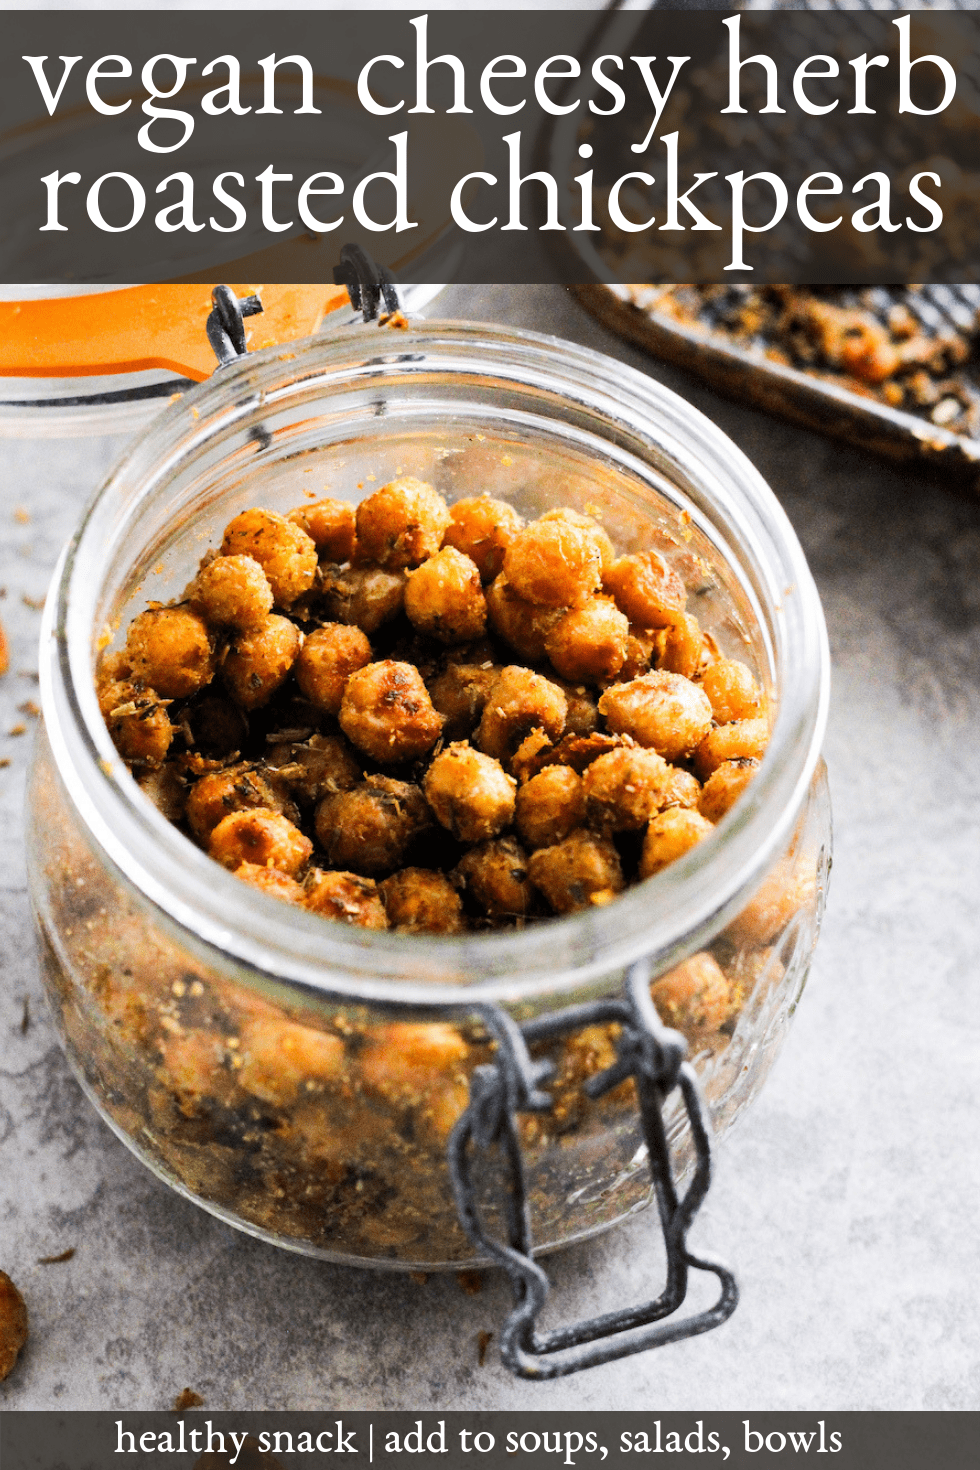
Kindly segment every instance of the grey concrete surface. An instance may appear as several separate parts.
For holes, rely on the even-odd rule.
[[[434,307],[438,314],[495,318],[575,338],[654,374],[694,401],[740,444],[775,488],[799,532],[825,601],[834,661],[833,703],[826,747],[836,814],[836,858],[824,934],[791,1037],[763,1093],[720,1150],[717,1183],[696,1235],[734,1260],[743,1286],[742,1306],[722,1330],[682,1345],[546,1386],[512,1382],[491,1351],[478,1367],[477,1334],[497,1326],[508,1298],[493,1276],[480,1296],[465,1296],[450,1276],[419,1286],[404,1278],[320,1265],[247,1239],[174,1196],[144,1170],[98,1119],[69,1075],[46,1012],[31,946],[21,842],[21,808],[28,737],[8,734],[35,691],[37,611],[21,599],[42,597],[60,544],[122,440],[6,442],[0,470],[0,616],[12,640],[11,670],[0,687],[0,805],[5,839],[0,849],[0,1264],[20,1285],[31,1309],[32,1337],[24,1358],[0,1391],[0,1408],[164,1408],[188,1384],[214,1409],[339,1408],[963,1409],[980,1407],[980,1326],[976,1210],[980,1124],[977,949],[980,893],[980,504],[722,400],[615,340],[556,287],[448,291]],[[653,1226],[644,1219],[554,1260],[555,1295],[564,1316],[584,1314],[637,1295]],[[71,1245],[77,1254],[61,1266],[36,1262]]]

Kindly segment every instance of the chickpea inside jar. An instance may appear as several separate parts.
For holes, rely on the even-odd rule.
[[[829,817],[819,752],[826,697],[826,652],[818,602],[797,543],[765,484],[722,434],[665,389],[581,349],[499,329],[433,325],[403,333],[389,355],[355,331],[289,354],[261,353],[173,406],[132,449],[93,503],[66,558],[48,611],[51,657],[43,671],[46,727],[33,772],[31,878],[45,972],[69,1056],[97,1107],[157,1174],[222,1217],[281,1245],[325,1257],[419,1270],[473,1261],[447,1178],[446,1142],[467,1106],[473,1072],[496,1056],[488,1005],[521,1021],[621,991],[626,967],[646,956],[658,1014],[683,1035],[719,1131],[760,1086],[799,996],[816,936],[827,869]],[[535,1241],[544,1250],[594,1234],[648,1201],[652,1190],[630,1081],[593,1100],[583,1086],[615,1061],[619,1027],[601,1023],[532,1049],[552,1064],[549,1109],[519,1118]],[[489,1157],[479,1179],[487,1219],[500,1220],[502,1175]],[[689,1144],[677,1112],[667,1120],[681,1165]]]

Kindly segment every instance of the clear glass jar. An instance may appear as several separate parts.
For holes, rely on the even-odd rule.
[[[627,965],[649,956],[663,1018],[686,1033],[717,1130],[725,1130],[763,1082],[803,987],[822,912],[830,849],[830,809],[819,751],[828,694],[828,649],[817,593],[790,524],[760,476],[724,434],[677,396],[621,364],[566,342],[495,327],[438,323],[396,334],[357,329],[248,358],[173,404],[134,445],[90,506],[61,564],[46,612],[41,664],[45,729],[38,741],[28,804],[30,881],[47,983],[69,1058],[93,1103],[125,1142],[163,1179],[219,1216],[269,1241],[329,1259],[416,1269],[462,1264],[473,1256],[453,1205],[445,1161],[446,1133],[466,1103],[468,1075],[490,1052],[476,1004],[499,1003],[519,1020],[592,997],[620,994]],[[624,551],[657,543],[685,576],[699,620],[723,649],[755,665],[775,717],[768,752],[754,781],[707,842],[611,904],[513,932],[409,937],[336,925],[259,893],[208,859],[144,797],[116,754],[98,710],[92,675],[97,654],[147,601],[177,596],[231,516],[256,503],[284,511],[311,489],[356,500],[397,473],[420,474],[453,499],[488,489],[533,515],[553,504],[601,507],[606,528]],[[542,1250],[587,1237],[649,1202],[650,1186],[629,1082],[595,1103],[581,1095],[580,1081],[610,1062],[610,1031],[595,1027],[556,1046],[555,1110],[522,1121],[535,1241]],[[679,1112],[670,1121],[678,1158],[687,1147]]]

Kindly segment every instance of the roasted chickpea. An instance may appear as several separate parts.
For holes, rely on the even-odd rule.
[[[329,617],[340,623],[357,627],[370,636],[401,612],[404,604],[406,580],[403,572],[392,572],[376,566],[359,566],[350,568],[332,567],[325,571],[322,591],[323,605]]]
[[[450,507],[450,523],[445,533],[444,546],[454,547],[468,556],[477,566],[481,580],[485,583],[492,582],[502,568],[504,553],[517,532],[525,525],[523,519],[511,505],[486,494],[464,499]]]
[[[170,748],[175,733],[167,711],[169,700],[161,700],[156,693],[130,682],[108,682],[99,688],[100,708],[115,746],[124,760],[135,765],[157,767],[163,762]]]
[[[431,556],[410,574],[405,592],[405,613],[418,630],[446,643],[462,643],[481,637],[486,630],[487,606],[476,564],[462,552],[452,547],[446,547]]]
[[[220,821],[209,836],[208,855],[232,872],[244,863],[272,867],[294,877],[307,862],[312,852],[312,844],[298,828],[283,815],[274,811],[256,808],[232,812]]]
[[[287,520],[296,525],[313,541],[319,557],[333,563],[347,562],[353,556],[355,543],[355,511],[353,506],[347,502],[330,498],[325,498],[295,508],[287,514]]]
[[[305,895],[304,888],[290,875],[276,868],[263,866],[250,862],[244,862],[234,870],[236,877],[260,889],[268,895],[293,904],[303,904]]]
[[[261,565],[270,584],[276,604],[287,609],[313,585],[317,570],[317,552],[313,540],[300,526],[274,512],[254,507],[243,512],[232,520],[226,528],[220,551],[222,556],[249,555]]]
[[[242,763],[203,776],[194,783],[186,799],[186,818],[193,834],[202,845],[206,845],[212,833],[222,819],[233,812],[255,809],[264,809],[286,815],[285,802],[280,791],[252,763]],[[292,811],[288,814],[292,818],[296,813]]]
[[[699,743],[694,754],[695,770],[704,781],[721,765],[726,762],[747,759],[761,760],[768,742],[769,732],[767,719],[761,717],[735,721],[710,730]]]
[[[675,806],[663,811],[651,820],[646,833],[638,872],[641,878],[651,877],[662,869],[682,856],[713,831],[712,824],[693,810]]]
[[[533,729],[543,728],[550,739],[557,739],[563,731],[568,705],[561,690],[549,680],[520,666],[506,666],[491,688],[474,740],[482,751],[503,763],[516,749],[523,737]]]
[[[288,618],[273,614],[258,626],[236,635],[229,647],[221,667],[222,678],[230,694],[243,709],[250,711],[264,706],[285,683],[299,655],[302,643],[301,633]]]
[[[376,1029],[374,1036],[359,1053],[358,1064],[361,1078],[365,1086],[392,1102],[403,1105],[421,1102],[432,1088],[447,1078],[465,1075],[461,1072],[469,1052],[468,1044],[456,1028],[443,1022],[425,1023],[395,1022]]]
[[[488,662],[486,666],[452,663],[441,673],[427,683],[433,707],[445,719],[443,734],[447,740],[456,741],[469,737],[478,725],[490,691],[500,672],[500,666]]]
[[[339,714],[341,728],[354,745],[382,764],[396,764],[422,757],[434,746],[442,733],[443,719],[434,709],[422,678],[417,669],[410,664],[388,660],[367,665],[351,675],[346,686]]]
[[[343,737],[314,734],[306,742],[285,744],[274,746],[267,763],[277,772],[277,777],[301,803],[308,805],[338,791],[351,789],[362,778],[361,768]]]
[[[203,566],[191,588],[191,598],[209,624],[243,631],[262,623],[272,611],[274,600],[272,588],[261,565],[253,557],[245,555],[219,556]]]
[[[412,841],[431,825],[431,814],[420,789],[412,784],[380,776],[371,776],[353,789],[326,796],[317,807],[315,822],[317,836],[332,866],[370,875],[388,873],[401,866]]]
[[[568,680],[609,678],[616,674],[624,662],[629,634],[629,621],[610,598],[592,597],[579,607],[569,610],[549,629],[545,642],[546,652],[558,673]]]
[[[680,578],[655,550],[643,553],[620,557],[603,573],[603,590],[610,594],[632,623],[644,629],[666,628],[676,623],[686,604],[686,591]]]
[[[661,650],[656,662],[658,669],[684,676],[690,679],[699,673],[704,661],[704,641],[698,621],[692,614],[679,614],[676,622],[664,630]]]
[[[443,497],[430,485],[413,477],[402,477],[389,483],[360,503],[356,511],[357,551],[359,559],[376,563],[390,571],[417,566],[439,550],[450,521],[450,512]]]
[[[209,683],[215,671],[211,638],[205,623],[199,614],[184,605],[149,609],[138,615],[130,625],[126,646],[126,656],[131,663],[134,681],[142,682],[164,698],[178,699],[192,695]]]
[[[712,955],[703,951],[693,955],[651,985],[651,996],[663,1022],[689,1036],[718,1031],[730,1017],[733,999],[730,982]]]
[[[453,879],[478,909],[491,918],[507,919],[524,917],[534,905],[534,890],[528,878],[527,857],[524,850],[513,838],[505,837],[481,844],[470,849],[455,867]]]
[[[429,768],[424,781],[425,796],[438,821],[459,840],[468,843],[485,841],[497,835],[512,820],[517,782],[505,773],[498,761],[461,742],[450,745],[437,756]]]
[[[534,886],[542,893],[554,912],[567,913],[607,903],[624,888],[624,883],[619,857],[611,839],[579,827],[560,843],[533,851],[528,861],[528,874]]]
[[[670,768],[669,800],[667,805],[688,808],[698,808],[702,790],[700,783],[690,772],[677,767]],[[701,814],[707,816],[714,821],[707,812]]]
[[[806,911],[813,904],[814,878],[812,872],[798,871],[791,857],[778,862],[740,913],[724,932],[739,947],[771,945],[794,916],[801,911]]]
[[[579,526],[562,519],[534,521],[515,536],[504,554],[503,573],[517,597],[536,605],[556,608],[576,606],[599,589],[601,578],[601,554],[594,536]]]
[[[400,932],[419,933],[457,933],[465,928],[460,897],[448,879],[442,872],[419,868],[406,868],[385,879],[380,886],[390,926]]]
[[[520,785],[528,781],[545,767],[556,762],[556,748],[543,728],[537,726],[522,740],[509,763],[510,771]]]
[[[628,734],[640,744],[654,749],[668,761],[676,761],[697,748],[711,727],[711,709],[706,695],[698,686],[682,676],[666,672],[652,672],[629,683],[611,686],[600,698],[598,706],[612,732]]]
[[[563,614],[561,608],[548,608],[537,606],[517,596],[502,573],[485,591],[489,619],[496,632],[515,650],[529,660],[536,661],[545,657],[546,640],[550,630]]]
[[[614,750],[600,756],[587,767],[582,778],[583,789],[589,821],[600,829],[612,832],[639,830],[667,803],[671,787],[671,769],[656,751],[637,747]]]
[[[566,736],[588,736],[596,731],[600,722],[595,696],[584,684],[555,680],[566,697],[567,709],[564,731]]]
[[[355,926],[375,930],[382,930],[388,928],[388,920],[377,884],[371,879],[352,872],[332,871],[315,868],[308,874],[305,884],[303,900],[307,908],[325,918]]]
[[[760,760],[753,758],[744,758],[723,762],[714,769],[702,789],[697,804],[700,814],[713,823],[717,823],[734,805],[759,768]]]
[[[350,675],[371,662],[372,650],[368,638],[360,629],[340,623],[330,623],[316,629],[307,635],[295,664],[296,680],[303,695],[315,706],[335,715],[339,712],[346,683]]]
[[[649,671],[654,660],[661,651],[657,633],[643,630],[631,625],[630,633],[627,642],[623,664],[614,682],[629,682]]]
[[[296,1101],[303,1093],[338,1085],[343,1078],[346,1048],[340,1037],[276,1017],[251,1020],[242,1028],[239,1051],[241,1063],[238,1073],[239,1084],[248,1092],[275,1106],[285,1107]]]
[[[560,842],[585,821],[585,798],[581,777],[568,766],[556,765],[546,768],[526,782],[516,793],[515,826],[522,840],[531,848],[550,846]]]
[[[758,715],[761,707],[761,695],[753,675],[746,665],[740,661],[721,658],[711,663],[705,671],[701,679],[701,685],[710,702],[716,724],[723,725],[736,721],[752,719]]]
[[[539,518],[539,522],[546,523],[554,521],[574,526],[585,533],[587,537],[593,541],[599,553],[602,571],[615,560],[616,553],[612,541],[600,523],[593,516],[576,511],[567,506],[546,511]]]

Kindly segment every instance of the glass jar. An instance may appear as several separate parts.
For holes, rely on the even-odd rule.
[[[88,1095],[116,1132],[160,1177],[223,1219],[274,1243],[332,1260],[423,1270],[470,1262],[474,1252],[457,1220],[446,1168],[447,1133],[467,1102],[469,1075],[492,1051],[479,1006],[498,1004],[519,1020],[621,991],[626,967],[647,956],[662,1017],[685,1033],[717,1131],[725,1130],[763,1082],[802,991],[819,925],[829,861],[831,815],[819,750],[828,696],[828,652],[818,596],[789,522],[758,473],[726,437],[679,397],[619,363],[567,342],[496,327],[435,322],[403,333],[358,329],[246,358],[170,406],[132,447],[90,506],[60,565],[46,612],[41,668],[45,729],[37,743],[28,807],[30,882],[47,984],[69,1058]],[[750,787],[708,840],[660,873],[604,906],[509,932],[409,937],[338,925],[259,893],[211,861],[148,801],[119,759],[99,712],[92,675],[97,655],[147,602],[177,597],[230,518],[252,504],[286,511],[310,491],[357,500],[397,474],[419,474],[452,500],[488,489],[530,516],[556,504],[596,510],[623,552],[657,544],[684,576],[699,620],[724,652],[754,664],[774,718],[768,751]],[[612,1060],[613,1031],[597,1025],[553,1045],[555,1107],[521,1120],[534,1238],[541,1251],[585,1238],[646,1204],[652,1194],[630,1082],[591,1102],[580,1084]],[[679,1110],[667,1122],[681,1168],[689,1145]]]

